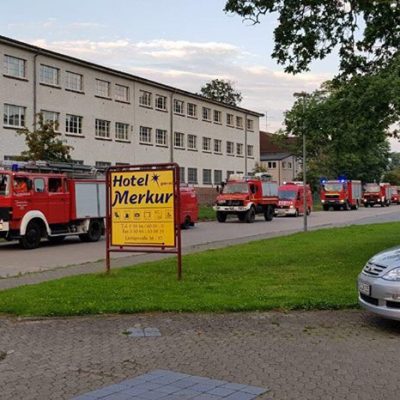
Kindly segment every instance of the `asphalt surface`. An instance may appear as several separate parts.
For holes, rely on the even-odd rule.
[[[270,389],[258,399],[289,400],[399,400],[400,386],[398,362],[400,358],[400,323],[382,320],[360,311],[321,311],[317,312],[208,314],[144,314],[128,316],[108,316],[61,319],[28,319],[0,318],[0,396],[1,400],[30,399],[51,400],[66,399],[159,369],[256,386]],[[131,327],[158,327],[161,337],[131,337],[124,334]]]

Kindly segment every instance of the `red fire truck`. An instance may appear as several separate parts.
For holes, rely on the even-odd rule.
[[[221,192],[217,197],[214,208],[218,222],[225,222],[228,215],[233,214],[237,216],[240,221],[244,221],[248,223],[254,222],[256,214],[262,213],[266,221],[272,220],[274,215],[274,210],[278,203],[278,184],[261,175],[252,177],[247,177],[240,174],[235,175],[231,175],[229,179],[225,184]]]
[[[47,163],[35,164],[25,164],[10,169],[0,169],[0,237],[9,240],[19,240],[24,249],[33,249],[38,247],[42,238],[47,238],[53,242],[61,242],[66,236],[79,235],[82,241],[93,242],[99,240],[104,231],[105,203],[105,181],[97,179],[92,175],[91,179],[71,178],[66,173],[54,172],[61,164],[52,164]],[[71,164],[71,169],[78,170]]]
[[[195,224],[198,220],[199,209],[197,195],[195,189],[192,187],[187,185],[181,184],[180,187],[180,203],[181,213],[180,211],[181,217],[180,221],[182,229],[187,229]]]
[[[371,206],[372,207],[377,204],[382,207],[390,205],[392,194],[391,185],[388,183],[383,183],[379,184],[375,183],[368,183],[364,185],[363,202],[365,207]]]
[[[296,217],[301,214],[304,214],[304,187],[303,182],[287,182],[280,186],[278,190],[279,203],[275,211],[275,216],[292,216]],[[311,214],[313,202],[312,198],[312,194],[310,186],[307,183],[306,188],[306,209],[307,215]]]
[[[400,196],[398,191],[398,187],[392,185],[391,188],[391,203],[399,204],[400,202]]]
[[[325,180],[321,182],[321,186],[320,197],[323,208],[327,212],[331,206],[334,210],[344,209],[342,210],[358,209],[361,203],[362,191],[361,181],[353,180],[340,179],[338,180]]]

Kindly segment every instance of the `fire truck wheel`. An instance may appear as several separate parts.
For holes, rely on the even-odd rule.
[[[274,214],[274,208],[271,206],[267,206],[267,208],[265,212],[264,211],[264,215],[265,221],[272,221]]]
[[[253,223],[255,219],[255,215],[256,215],[254,207],[251,207],[246,213],[245,219],[246,223]]]
[[[225,222],[227,218],[227,214],[224,212],[217,212],[216,216],[219,223],[220,222],[222,223]]]
[[[344,208],[345,211],[349,211],[351,208],[349,204],[349,203],[346,202],[343,208]]]
[[[187,216],[184,221],[181,225],[181,229],[185,229],[183,230],[189,229],[189,227],[194,225],[194,224],[192,225],[191,220],[189,216]]]
[[[102,222],[98,220],[92,220],[89,225],[88,233],[79,235],[80,239],[84,242],[97,242],[100,238],[102,234],[103,229]]]
[[[40,227],[36,222],[32,221],[28,225],[24,236],[20,239],[20,243],[23,248],[26,249],[34,249],[38,247],[40,243],[41,239],[41,231]]]
[[[328,211],[329,210],[329,206],[327,205],[323,205],[323,209],[324,211]]]
[[[238,218],[240,222],[244,222],[245,220],[246,214],[241,212],[237,214]]]

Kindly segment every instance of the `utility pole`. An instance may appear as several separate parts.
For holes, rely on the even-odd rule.
[[[303,194],[304,224],[303,223],[304,227],[303,229],[306,233],[308,229],[307,218],[307,214],[308,210],[307,205],[307,198],[306,171],[306,142],[305,127],[303,122]],[[303,105],[303,111],[304,109],[304,103]]]

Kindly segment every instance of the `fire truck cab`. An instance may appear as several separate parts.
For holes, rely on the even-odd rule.
[[[41,172],[41,168],[36,165],[30,169],[26,165],[21,170],[11,169],[0,169],[0,237],[9,240],[19,240],[22,247],[26,249],[33,249],[38,247],[42,238],[46,238],[53,242],[61,242],[66,236],[79,235],[81,240],[91,242],[99,240],[104,231],[105,203],[105,180],[70,178],[65,173],[51,172],[47,166],[47,172]],[[36,173],[31,171],[37,169]]]
[[[304,186],[303,182],[287,182],[280,186],[278,190],[279,203],[275,211],[275,216],[292,216],[296,217],[301,214],[304,214]],[[311,213],[313,205],[312,193],[311,190],[310,185],[306,184],[306,212],[308,216]]]

